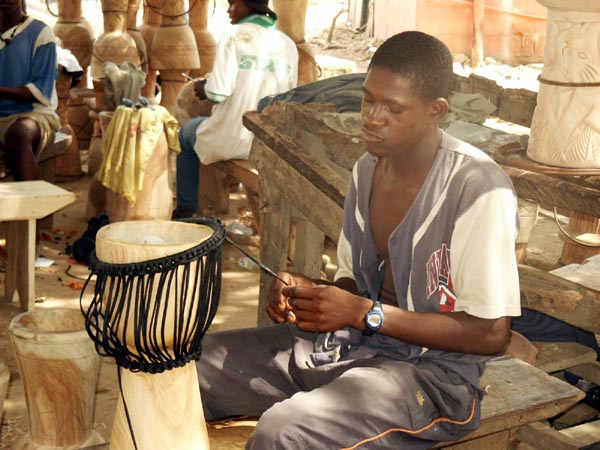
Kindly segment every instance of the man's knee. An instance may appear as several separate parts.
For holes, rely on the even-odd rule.
[[[28,118],[24,118],[16,121],[9,127],[5,134],[5,141],[13,148],[31,148],[35,153],[39,144],[41,136],[40,128],[38,124],[35,120]]]
[[[246,449],[251,450],[293,450],[309,449],[306,433],[308,432],[307,427],[303,425],[306,421],[311,410],[309,406],[304,407],[303,402],[295,402],[292,400],[288,400],[276,404],[265,412],[261,417],[254,432],[250,437],[246,445]]]

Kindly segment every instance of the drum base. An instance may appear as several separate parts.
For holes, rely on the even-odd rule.
[[[92,430],[88,439],[83,442],[73,445],[56,447],[45,444],[33,442],[29,433],[23,435],[15,441],[10,450],[76,450],[93,446],[106,443],[105,439],[96,431]]]

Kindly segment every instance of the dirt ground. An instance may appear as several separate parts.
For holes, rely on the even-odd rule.
[[[76,201],[55,214],[54,226],[40,243],[39,254],[54,261],[50,267],[36,269],[35,279],[36,285],[35,294],[36,308],[52,308],[56,307],[79,308],[81,287],[90,272],[86,266],[73,262],[66,253],[67,244],[72,244],[87,228],[87,195],[91,177],[85,175],[78,179],[60,182],[59,186],[76,194]],[[256,326],[259,274],[239,266],[239,260],[243,255],[229,245],[223,245],[224,266],[222,294],[218,312],[209,331]],[[334,56],[354,61],[358,71],[365,70],[367,62],[377,43],[347,29],[336,30],[328,42],[329,28],[335,15],[339,12],[345,2],[331,1],[319,1],[319,10],[316,1],[309,2],[309,17],[307,21],[307,40],[312,43],[318,54]],[[19,374],[10,342],[8,329],[10,322],[20,311],[17,303],[1,302],[0,307],[0,360],[9,367],[11,376],[8,395],[5,401],[0,434],[0,450],[10,448],[11,444],[28,429],[27,407]],[[110,437],[115,408],[119,396],[116,364],[108,358],[103,358],[96,398],[94,428],[107,442]],[[528,247],[527,256],[529,263],[547,270],[557,267],[562,244],[558,237],[558,230],[552,218],[543,211],[535,228]],[[231,194],[232,205],[230,213],[219,217],[227,225],[244,217],[247,206],[243,190]],[[245,239],[243,247],[255,256],[259,257],[259,240],[256,235]],[[53,19],[47,15],[44,4],[29,4],[31,14],[53,23]],[[87,7],[97,10],[99,2],[91,3]],[[3,289],[4,274],[0,272],[0,289]],[[83,301],[89,300],[89,289],[83,297]],[[222,12],[214,18],[223,21]]]

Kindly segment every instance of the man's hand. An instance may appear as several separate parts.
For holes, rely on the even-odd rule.
[[[205,79],[199,79],[194,82],[194,92],[197,98],[201,100],[205,100],[207,98],[205,90],[206,81],[208,81]]]
[[[285,285],[283,282],[274,278],[269,289],[266,311],[270,318],[277,323],[287,322],[292,323],[296,323],[296,318],[289,303],[289,298],[281,292]],[[290,285],[299,286],[313,286],[317,283],[301,274],[286,272],[279,272],[278,275]]]
[[[359,329],[364,329],[363,318],[372,305],[372,301],[349,292],[336,286],[328,285],[319,285],[307,286],[295,285],[286,287],[281,290],[283,296],[289,298],[288,304],[291,308],[291,312],[295,315],[297,325],[300,330],[318,332],[335,331],[349,326]]]

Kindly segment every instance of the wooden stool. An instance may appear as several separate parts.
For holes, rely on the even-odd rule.
[[[261,226],[258,198],[259,186],[259,175],[254,163],[248,160],[231,160],[221,161],[208,165],[201,165],[200,172],[200,184],[199,201],[201,208],[208,208],[213,209],[215,213],[225,213],[229,212],[229,191],[230,181],[235,180],[241,182],[245,189],[249,205],[252,211],[257,230],[260,234]]]
[[[6,251],[2,251],[0,255],[6,262],[5,301],[12,302],[15,289],[18,293],[20,305],[23,310],[33,309],[35,295],[34,274],[36,239],[35,241],[36,220],[49,215],[75,201],[75,194],[45,181],[38,180],[34,181],[12,182],[0,183],[0,221],[8,221],[6,241]]]

